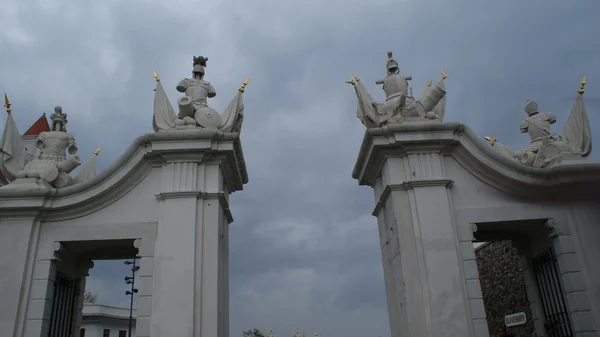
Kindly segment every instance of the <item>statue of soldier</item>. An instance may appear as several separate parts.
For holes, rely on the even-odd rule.
[[[193,58],[193,71],[192,78],[187,78],[183,80],[177,85],[176,89],[180,92],[186,94],[178,100],[179,110],[179,114],[175,124],[177,126],[185,125],[217,128],[221,124],[222,120],[220,114],[215,110],[207,106],[207,98],[212,98],[216,96],[215,90],[211,84],[204,79],[206,63],[208,59],[202,56]]]
[[[393,59],[391,52],[388,52],[388,60],[386,65],[387,75],[384,80],[375,82],[378,84],[383,84],[383,89],[386,95],[386,103],[376,103],[376,107],[380,114],[382,122],[389,120],[390,122],[397,119],[401,121],[408,117],[425,117],[425,113],[421,104],[417,103],[410,95],[408,82],[413,77],[401,75],[397,61]]]
[[[38,135],[36,142],[37,149],[35,159],[30,162],[24,167],[23,171],[19,172],[17,178],[41,178],[55,187],[60,188],[65,187],[73,183],[73,179],[68,174],[82,163],[76,154],[78,150],[74,136],[67,132],[66,126],[67,122],[67,114],[63,113],[61,107],[57,106],[54,113],[50,117],[52,124],[52,131],[42,132]],[[71,156],[67,158],[65,151],[67,151]]]
[[[532,101],[528,101],[525,105],[524,109],[528,117],[521,122],[520,129],[521,133],[528,133],[531,138],[531,143],[527,148],[514,154],[514,158],[521,159],[521,161],[532,162],[543,144],[544,138],[553,137],[559,138],[560,136],[553,133],[550,129],[551,124],[556,123],[556,118],[553,114],[548,112],[540,113],[536,102]]]
[[[67,132],[66,125],[68,121],[67,118],[67,114],[62,112],[62,107],[57,106],[54,113],[50,116],[52,123],[52,131],[40,133],[36,141],[37,153],[37,159],[51,162],[57,166],[67,159],[65,152],[66,149],[71,155],[75,155],[78,149],[73,135]]]

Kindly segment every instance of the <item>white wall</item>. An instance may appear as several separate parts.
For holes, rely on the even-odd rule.
[[[104,329],[110,329],[110,337],[119,337],[119,330],[123,330],[128,331],[129,317],[129,309],[125,308],[115,307],[97,304],[84,304],[82,312],[83,316],[81,328],[85,330],[85,337],[104,337],[103,334]],[[132,333],[132,337],[135,336],[135,310],[134,308],[133,316]],[[78,337],[80,336],[79,332],[75,332],[74,337]]]
[[[110,329],[110,337],[119,337],[119,330],[123,330],[128,331],[128,321],[126,320],[121,324],[113,324],[98,322],[86,322],[85,319],[82,323],[82,329],[85,329],[85,337],[103,337],[103,329]],[[132,336],[135,336],[135,325],[132,328]],[[77,332],[73,337],[78,337],[81,335]]]

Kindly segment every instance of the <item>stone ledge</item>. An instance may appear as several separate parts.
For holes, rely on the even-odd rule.
[[[542,169],[525,166],[496,152],[467,126],[459,123],[419,123],[415,122],[367,129],[351,176],[358,180],[360,185],[373,185],[379,173],[382,161],[387,157],[404,157],[412,150],[435,152],[452,157],[469,172],[489,185],[513,195],[525,196],[523,195],[554,197],[583,184],[590,190],[595,189],[590,185],[600,186],[600,164],[591,162]]]
[[[420,187],[428,187],[443,186],[448,188],[452,186],[453,181],[449,179],[430,179],[425,180],[416,180],[406,181],[400,184],[391,184],[386,186],[380,196],[372,213],[373,216],[377,216],[389,197],[392,191],[404,191]]]
[[[213,199],[217,199],[222,207],[229,224],[233,222],[233,217],[229,207],[229,204],[224,192],[213,193],[209,192],[195,191],[182,191],[180,192],[163,192],[156,195],[157,200],[162,201],[169,199],[192,198],[207,200]]]

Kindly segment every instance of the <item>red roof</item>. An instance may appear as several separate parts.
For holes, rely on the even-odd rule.
[[[40,134],[42,132],[47,132],[51,131],[50,126],[46,117],[45,112],[24,134],[24,136],[36,136]]]
[[[51,131],[50,126],[46,117],[45,112],[24,134],[24,136],[36,136],[40,134],[42,132],[47,132]],[[3,183],[8,183],[8,182],[4,175],[0,171],[0,181],[5,182]]]

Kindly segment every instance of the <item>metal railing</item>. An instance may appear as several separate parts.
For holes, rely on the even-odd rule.
[[[54,285],[54,290],[50,320],[49,337],[71,337],[73,332],[74,321],[76,300],[80,293],[80,280],[78,279],[72,278],[58,271]]]
[[[552,249],[549,249],[544,252],[534,257],[532,261],[545,317],[546,328],[548,336],[553,337],[574,337],[572,329],[569,315],[563,293],[558,266],[557,260]]]

